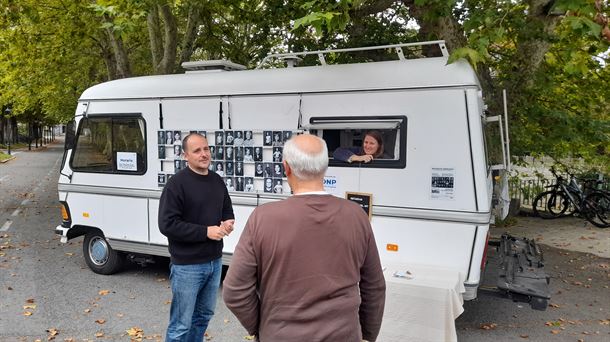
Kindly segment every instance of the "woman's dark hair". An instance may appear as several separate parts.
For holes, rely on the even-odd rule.
[[[384,153],[384,147],[383,138],[381,132],[376,130],[370,130],[372,131],[367,131],[364,136],[364,137],[369,136],[375,139],[379,145],[377,150],[373,155],[374,158],[378,158],[382,156]],[[363,142],[364,144],[364,139]]]

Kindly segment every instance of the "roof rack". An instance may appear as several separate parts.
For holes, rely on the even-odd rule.
[[[444,40],[437,40],[435,41],[397,44],[377,46],[339,49],[334,49],[314,51],[295,52],[274,54],[269,54],[257,65],[256,69],[260,69],[264,65],[273,59],[279,59],[293,61],[300,60],[299,56],[317,55],[321,65],[327,65],[325,58],[325,55],[331,53],[337,53],[361,51],[389,49],[395,49],[399,60],[406,60],[403,51],[403,47],[418,47],[430,45],[438,45],[438,46],[444,58],[449,56]],[[295,65],[293,64],[289,64],[289,68]]]
[[[184,62],[180,65],[188,72],[199,71],[231,71],[244,70],[248,68],[243,65],[235,63],[229,60],[205,60],[203,61],[194,61]]]

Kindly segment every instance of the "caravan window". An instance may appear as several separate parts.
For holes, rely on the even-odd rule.
[[[73,171],[89,172],[132,174],[140,175],[146,172],[145,122],[141,117],[87,117],[80,121],[76,143],[70,164]]]
[[[401,168],[404,168],[406,164],[406,148],[407,120],[406,116],[369,116],[365,117],[311,117],[310,124],[305,128],[309,129],[312,134],[316,134],[321,137],[326,141],[328,148],[330,166],[347,167]],[[371,131],[375,131],[382,137],[383,143],[383,157],[376,159],[369,163],[348,163],[344,161],[334,159],[333,154],[337,148],[357,148],[362,146],[366,133]]]

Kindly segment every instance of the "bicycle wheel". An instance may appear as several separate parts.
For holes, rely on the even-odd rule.
[[[570,201],[565,192],[561,191],[559,192],[555,192],[549,196],[546,207],[549,213],[554,217],[559,217],[571,215],[574,213],[574,206],[570,205]]]
[[[566,196],[562,195],[562,192],[558,192],[555,190],[549,190],[541,193],[534,199],[532,207],[535,214],[536,215],[544,219],[550,219],[559,217],[563,215],[567,209],[567,205]]]
[[[596,226],[602,228],[606,228],[610,227],[610,196],[607,195],[601,192],[593,192],[587,196],[584,200],[585,213],[586,219]]]

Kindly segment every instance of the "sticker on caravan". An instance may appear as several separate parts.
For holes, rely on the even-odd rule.
[[[337,189],[338,181],[336,177],[337,176],[325,176],[324,179],[324,190],[329,193],[331,194],[335,194],[337,193]]]
[[[137,154],[134,152],[117,152],[117,170],[122,171],[137,171]]]
[[[455,172],[455,168],[432,168],[431,175],[431,189],[430,198],[436,200],[453,200],[455,195],[454,190]]]

